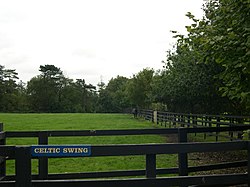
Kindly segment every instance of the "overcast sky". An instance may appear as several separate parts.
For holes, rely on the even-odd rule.
[[[185,33],[185,26],[191,23],[184,15],[189,11],[199,18],[202,17],[202,9],[203,0],[20,0],[0,0],[0,64],[5,66],[8,69],[16,69],[19,75],[19,78],[25,82],[29,80],[40,73],[39,71],[39,65],[52,64],[61,69],[67,77],[75,79],[78,78],[85,79],[87,83],[96,84],[102,79],[106,83],[113,77],[119,75],[129,77],[147,67],[157,69],[161,69],[163,65],[161,61],[166,59],[166,51],[170,49],[174,41],[169,30],[175,30]]]

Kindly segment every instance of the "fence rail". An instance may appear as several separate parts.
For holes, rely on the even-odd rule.
[[[163,185],[167,186],[176,185],[195,185],[200,184],[204,185],[235,184],[243,184],[249,182],[248,174],[226,175],[206,176],[178,177],[156,178],[157,174],[156,163],[156,155],[161,154],[177,154],[181,153],[204,152],[233,151],[231,150],[248,150],[248,154],[250,153],[249,148],[249,142],[245,141],[239,142],[231,142],[209,143],[189,143],[167,144],[156,144],[134,145],[111,145],[91,146],[91,157],[102,156],[113,156],[136,155],[146,155],[146,170],[143,172],[147,179],[133,179],[117,180],[111,186],[119,184],[123,186],[129,185],[148,186]],[[0,146],[1,156],[5,156],[15,159],[16,169],[15,181],[1,181],[0,183],[2,187],[9,186],[59,186],[61,185],[66,186],[85,185],[89,184],[89,186],[102,185],[106,186],[110,182],[115,180],[98,180],[92,181],[76,180],[72,181],[60,180],[62,181],[54,180],[35,180],[31,173],[31,159],[35,159],[38,157],[31,157],[31,146]],[[186,173],[189,169],[187,163],[183,165],[179,165],[179,173]],[[60,174],[54,175],[54,177],[60,177]],[[211,179],[215,177],[217,181]],[[231,180],[233,177],[235,180]],[[152,183],[145,183],[150,182]]]
[[[140,116],[144,117],[147,121],[149,119],[154,122],[161,123],[165,122],[172,123],[179,123],[185,125],[195,125],[208,126],[213,124],[216,125],[234,126],[235,125],[250,125],[250,116],[242,116],[222,115],[216,115],[196,114],[191,114],[179,113],[167,112],[148,110],[144,110],[144,109],[140,111]]]
[[[149,120],[161,126],[163,126],[171,128],[180,126],[183,127],[196,127],[194,128],[201,127],[216,127],[218,128],[225,127],[246,126],[250,126],[250,116],[242,116],[220,115],[216,115],[194,114],[175,113],[171,112],[165,112],[149,110],[141,110],[140,112],[140,116],[146,120]],[[218,138],[223,136],[231,140],[238,139],[242,139],[243,133],[244,132],[240,131],[236,133],[229,132],[228,135],[220,135],[219,131],[214,134],[209,134],[215,136],[215,141],[218,141]],[[204,139],[206,139],[206,135],[208,134],[204,134]]]
[[[249,174],[241,174],[205,176],[187,176],[192,172],[247,166],[249,172],[250,148],[249,142],[243,141],[212,143],[187,143],[187,137],[188,133],[199,133],[237,131],[241,131],[249,129],[250,127],[241,125],[237,126],[216,128],[216,127],[197,128],[145,129],[117,130],[81,130],[59,131],[25,131],[21,132],[7,131],[3,131],[3,124],[0,124],[0,144],[0,173],[0,186],[74,186],[89,185],[90,187],[99,186],[126,186],[130,185],[139,187],[160,186],[176,186],[199,185],[220,185],[247,184],[250,180]],[[84,136],[113,136],[136,135],[165,135],[167,134],[177,134],[179,143],[173,144],[146,144],[124,145],[95,145],[91,146],[91,157],[112,156],[145,155],[146,158],[145,169],[137,170],[125,170],[97,172],[57,174],[50,174],[48,171],[48,160],[49,156],[45,157],[41,157],[31,156],[31,146],[6,146],[6,139],[13,138],[38,137],[38,145],[48,146],[49,137]],[[248,150],[248,160],[199,166],[189,166],[188,161],[188,153],[195,152],[207,152],[230,151],[235,151],[238,150]],[[156,168],[156,162],[158,154],[178,154],[178,168]],[[6,160],[15,160],[15,175],[6,175]],[[133,176],[143,176],[147,178],[137,179],[107,180],[97,180],[97,178],[120,177],[130,177]],[[38,159],[38,174],[31,174],[31,159]],[[156,178],[162,174],[179,174],[179,177],[174,177]],[[61,158],[58,156],[49,159],[57,158]],[[96,180],[90,180],[91,178]]]

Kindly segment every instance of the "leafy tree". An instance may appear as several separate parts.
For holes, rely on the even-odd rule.
[[[210,59],[212,59],[221,66],[224,67],[224,71],[219,74],[219,78],[222,80],[223,84],[220,88],[220,91],[234,102],[235,106],[239,111],[245,108],[250,109],[250,18],[249,20],[250,12],[250,2],[246,0],[214,0],[208,2],[205,9],[206,15],[206,19],[203,20],[204,26],[198,29],[204,32],[204,37],[206,41],[203,47],[203,50],[209,50],[205,57],[206,57],[208,64]],[[240,102],[240,106],[236,104]]]
[[[221,98],[218,94],[218,87],[213,77],[215,75],[221,70],[216,64],[211,65],[201,64],[197,63],[197,60],[193,51],[186,48],[180,48],[174,53],[168,53],[168,61],[166,64],[166,69],[162,71],[160,75],[155,79],[154,90],[154,95],[156,95],[156,101],[165,103],[170,111],[178,112],[197,113],[219,113],[224,111],[224,107],[227,106],[228,108],[228,103],[226,99]]]
[[[94,112],[95,110],[95,104],[96,97],[92,94],[94,87],[91,85],[86,85],[84,79],[79,79],[75,82],[71,79],[66,78],[64,86],[62,88],[61,93],[60,106],[61,112],[79,112],[77,113],[86,112]],[[90,86],[92,87],[87,87]]]
[[[152,99],[152,84],[154,74],[154,70],[152,69],[144,69],[135,75],[133,77],[129,82],[127,87],[128,97],[132,105],[143,108],[148,108],[151,104],[153,100]]]
[[[5,69],[5,67],[1,65],[0,66],[0,111],[5,112],[11,112],[16,111],[18,110],[17,101],[17,94],[18,94],[16,81],[18,78],[17,74],[15,70],[7,69]]]
[[[188,17],[193,20],[193,24],[186,26],[188,34],[185,36],[173,31],[177,40],[175,52],[169,53],[167,67],[169,68],[166,73],[168,78],[167,82],[170,84],[175,82],[167,93],[173,92],[167,96],[176,96],[181,93],[195,94],[201,104],[202,108],[205,107],[207,112],[212,111],[204,106],[215,101],[214,105],[224,107],[224,109],[217,107],[213,109],[213,114],[221,111],[241,114],[250,109],[250,105],[249,101],[250,95],[250,76],[249,67],[250,57],[249,53],[250,29],[250,21],[246,15],[250,15],[250,5],[249,1],[241,0],[208,0],[204,7],[205,17],[201,20],[196,19],[191,13],[187,13]],[[171,100],[176,100],[181,101],[185,96]],[[188,93],[186,85],[193,90]],[[228,107],[228,99],[230,99],[230,105],[235,108]],[[219,98],[218,93],[225,98]],[[226,105],[220,105],[220,103],[226,103]],[[190,72],[188,67],[192,69]],[[186,90],[185,93],[181,91]]]
[[[30,112],[30,108],[28,100],[27,93],[26,84],[24,82],[20,81],[17,85],[17,111],[20,112]]]
[[[126,88],[127,83],[129,79],[125,77],[119,76],[115,77],[117,78],[112,78],[109,82],[107,86],[105,86],[105,88],[100,89],[99,94],[99,99],[100,111],[105,112],[122,112],[125,110],[130,107],[130,105],[127,97]]]
[[[72,79],[66,78],[61,70],[53,65],[47,65],[41,66],[39,70],[41,74],[37,76],[32,78],[28,83],[27,90],[30,103],[33,111],[40,112],[91,112],[95,111],[95,104],[96,96],[93,90],[96,88],[90,84],[86,84],[84,79],[77,79],[75,83]]]
[[[36,111],[43,112],[58,112],[60,104],[60,98],[62,86],[63,86],[64,76],[61,70],[53,65],[48,65],[42,66],[41,64],[39,71],[42,73],[36,77],[32,78],[28,83],[28,93],[30,97],[31,105],[32,105],[34,110]]]
[[[96,88],[96,87],[90,84],[85,84],[85,80],[83,79],[77,79],[75,84],[75,88],[77,91],[79,95],[78,94],[79,101],[81,105],[81,111],[84,112],[91,112],[93,110],[93,106],[91,105],[91,101],[93,90],[97,89]]]

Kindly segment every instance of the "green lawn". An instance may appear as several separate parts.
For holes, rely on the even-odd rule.
[[[50,130],[80,130],[113,129],[134,129],[153,128],[152,123],[142,120],[134,119],[132,115],[118,114],[0,114],[0,122],[4,122],[4,129],[7,131],[19,131]],[[118,157],[97,157],[99,158],[87,157],[81,158],[49,159],[49,172],[52,173],[77,172],[92,171],[127,170],[128,169],[145,169],[145,156],[122,156]],[[136,136],[121,136],[99,137],[67,137],[49,138],[49,144],[89,144],[93,145],[100,144],[130,144],[153,143],[166,143],[166,137],[153,135],[138,135]],[[157,168],[162,168],[175,167],[177,164],[177,155],[157,155]],[[6,140],[8,145],[28,145],[37,144],[37,138],[10,138]],[[7,173],[14,173],[14,161],[7,161]],[[32,161],[32,172],[37,174],[37,160]]]

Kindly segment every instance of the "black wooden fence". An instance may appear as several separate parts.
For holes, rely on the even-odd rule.
[[[142,187],[159,186],[173,186],[204,185],[219,185],[250,184],[250,177],[248,173],[235,174],[194,176],[188,176],[189,173],[194,172],[235,167],[246,166],[250,170],[250,143],[246,141],[207,143],[187,143],[187,133],[220,132],[246,130],[250,128],[247,126],[234,126],[236,127],[206,128],[182,128],[160,129],[146,129],[124,130],[88,130],[66,131],[40,131],[10,132],[0,131],[0,138],[0,163],[1,167],[0,174],[0,187],[15,186],[23,186],[27,187],[32,186],[72,186],[76,187],[85,185],[91,187],[101,186],[108,187],[117,186],[121,187],[130,186]],[[132,135],[153,135],[178,134],[179,139],[179,143],[171,144],[149,144],[127,145],[95,145],[91,146],[91,157],[106,156],[146,155],[145,170],[116,171],[79,173],[53,174],[48,173],[48,157],[37,157],[31,156],[31,146],[5,146],[6,138],[27,137],[37,137],[39,145],[47,145],[49,137],[86,136],[109,136]],[[188,163],[188,153],[199,152],[238,151],[236,150],[246,150],[248,153],[248,160],[227,163],[223,163],[210,165],[190,167]],[[178,154],[178,168],[156,168],[156,155],[161,154]],[[6,175],[6,160],[15,160],[15,175]],[[39,173],[35,175],[31,173],[31,159],[39,159]],[[125,179],[105,179],[109,177],[142,176],[146,177],[133,179],[129,178]],[[179,174],[179,176],[171,177],[157,177],[162,174]],[[4,125],[0,125],[2,131]],[[104,179],[97,179],[98,178],[106,178]]]
[[[140,116],[146,120],[148,120],[160,125],[161,126],[163,126],[171,128],[175,128],[179,126],[182,127],[216,127],[218,128],[223,127],[246,126],[250,126],[250,116],[242,116],[220,115],[215,115],[195,114],[175,113],[171,112],[167,112],[148,110],[141,110],[140,112]],[[236,133],[230,132],[228,132],[227,138],[231,140],[238,139],[242,139],[243,132],[241,131],[240,131]],[[219,134],[219,132],[217,132],[213,135],[215,136],[215,141],[218,141],[219,136],[224,136]],[[204,134],[204,139],[206,139],[206,135],[208,134]]]
[[[202,127],[206,126],[210,127],[214,126],[218,127],[223,126],[247,125],[250,125],[250,116],[242,116],[222,115],[216,115],[196,114],[190,114],[180,113],[166,112],[150,110],[144,110],[144,109],[139,111],[140,116],[143,117],[147,120],[161,124],[174,126],[176,123],[180,124],[184,126],[193,126],[197,127],[201,126]]]

